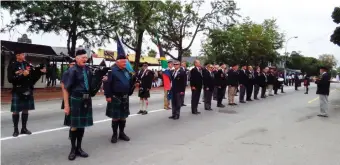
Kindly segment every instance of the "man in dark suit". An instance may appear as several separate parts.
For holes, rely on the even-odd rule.
[[[248,70],[247,68],[246,73],[248,78],[248,82],[246,88],[246,99],[247,97],[246,101],[254,101],[251,98],[253,90],[253,87],[255,83],[255,77],[254,73],[253,68],[252,66],[248,66]]]
[[[246,92],[246,88],[249,82],[249,79],[246,73],[247,66],[245,65],[243,65],[241,70],[239,72],[239,77],[240,91],[239,102],[242,103],[247,103],[244,101],[244,97]]]
[[[226,106],[222,104],[222,101],[224,97],[226,89],[225,91],[225,89],[227,86],[227,79],[226,64],[222,64],[224,63],[220,64],[221,67],[215,75],[215,83],[217,87],[217,107],[221,107],[222,108]]]
[[[201,92],[203,84],[203,74],[200,62],[199,60],[195,60],[194,62],[194,66],[195,66],[190,72],[190,84],[192,92],[192,96],[191,103],[192,114],[201,114],[197,110],[198,105]]]
[[[209,110],[210,111],[212,110],[211,106],[212,96],[215,84],[214,83],[214,75],[213,71],[214,67],[210,64],[208,64],[204,73],[203,71],[203,81],[204,89],[203,87],[204,93],[204,100],[205,100],[204,104],[205,110]]]
[[[228,93],[228,105],[235,106],[233,105],[237,105],[234,101],[234,97],[235,97],[238,86],[238,71],[237,71],[239,66],[237,64],[233,64],[231,69],[227,72],[228,78],[227,77]]]
[[[186,77],[185,79],[186,75],[185,72],[181,69],[180,68],[180,63],[177,61],[174,62],[174,67],[175,69],[172,74],[172,84],[171,88],[172,96],[171,102],[172,100],[172,116],[169,117],[169,119],[173,119],[176,120],[180,118],[180,111],[182,102],[181,97],[181,95],[184,95],[185,88],[186,86],[186,81],[185,83]]]
[[[298,91],[299,83],[301,86],[301,83],[299,77],[297,73],[296,72],[294,76],[295,90]]]
[[[217,100],[217,95],[218,87],[216,86],[214,87],[213,96],[213,100]],[[213,71],[214,75],[216,75],[218,71],[220,66],[216,64],[214,66],[214,70]]]
[[[330,91],[330,76],[327,72],[328,70],[329,69],[325,67],[321,67],[320,70],[320,74],[321,78],[316,79],[315,83],[317,84],[317,90],[316,94],[320,95],[319,96],[320,104],[320,114],[317,116],[322,117],[328,117],[327,110],[328,112],[328,98]]]
[[[261,74],[260,75],[258,82],[258,83],[261,88],[261,98],[266,98],[266,94],[265,96],[267,85],[268,79],[267,77],[267,73],[269,68],[267,67],[263,69]]]
[[[258,97],[258,95],[260,88],[259,84],[261,72],[259,65],[257,68],[256,66],[256,69],[254,73],[254,100],[259,100]]]
[[[189,70],[187,69],[187,65],[186,61],[185,61],[181,63],[181,68],[185,73],[186,75],[185,80],[186,84],[185,84],[187,87],[188,78]],[[183,96],[182,94],[182,102],[181,106],[186,106],[184,103],[185,95],[185,91]]]

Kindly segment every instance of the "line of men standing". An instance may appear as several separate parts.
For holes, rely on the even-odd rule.
[[[183,62],[181,67],[178,61],[173,62],[169,61],[168,65],[171,72],[171,78],[172,84],[166,95],[170,92],[172,96],[171,99],[173,114],[170,118],[173,119],[179,119],[180,109],[181,106],[185,106],[184,101],[186,83],[189,78],[192,95],[191,100],[191,106],[192,114],[197,115],[201,114],[198,110],[199,99],[203,90],[204,109],[209,111],[213,110],[211,106],[211,102],[216,96],[217,106],[218,107],[222,108],[226,106],[222,103],[225,98],[226,92],[228,92],[228,105],[233,106],[237,105],[234,98],[239,87],[239,103],[245,103],[248,101],[259,100],[259,98],[267,98],[266,91],[268,88],[268,96],[273,96],[277,94],[279,89],[281,89],[281,93],[284,93],[283,88],[283,76],[277,72],[275,68],[269,68],[267,67],[262,69],[258,67],[254,70],[252,66],[243,65],[239,71],[239,64],[234,64],[228,69],[227,65],[223,63],[219,65],[206,64],[203,68],[198,60],[194,60],[194,67],[189,71],[187,70]],[[164,106],[170,109],[168,102],[171,100],[166,96],[168,98]],[[172,70],[172,66],[174,66],[175,70]]]

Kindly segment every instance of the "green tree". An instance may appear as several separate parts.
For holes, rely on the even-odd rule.
[[[184,51],[182,55],[182,57],[191,57],[192,53],[190,49],[189,49],[185,51]]]
[[[144,32],[154,26],[156,21],[156,14],[159,9],[158,5],[161,3],[158,1],[120,1],[119,3],[122,10],[121,14],[121,18],[119,21],[119,26],[121,27],[118,31],[122,38],[122,42],[130,49],[134,51],[136,55],[135,60],[134,70],[137,70],[139,65],[142,51],[142,47]],[[110,3],[115,3],[114,1]]]
[[[337,66],[337,61],[334,55],[330,54],[323,54],[319,56],[319,61],[320,59],[321,64],[329,68],[329,69],[333,69],[332,68]]]
[[[19,25],[28,25],[27,31],[33,33],[37,33],[41,32],[46,33],[53,32],[57,34],[61,34],[61,32],[66,32],[67,38],[67,44],[68,54],[72,57],[74,57],[76,48],[76,44],[79,39],[81,39],[88,45],[102,45],[115,35],[111,32],[115,31],[117,23],[120,19],[117,16],[117,5],[114,3],[110,3],[99,1],[3,1],[1,4],[1,8],[9,11],[13,19],[12,21],[1,30],[3,32],[13,30],[13,28]]]
[[[206,13],[204,13],[200,16],[202,10],[200,10],[204,1],[202,0],[193,0],[188,3],[178,0],[176,1],[167,1],[160,6],[160,13],[158,13],[158,17],[157,26],[150,30],[150,34],[160,33],[162,46],[165,50],[165,54],[177,60],[181,61],[184,53],[189,50],[192,45],[194,40],[198,33],[205,31],[211,26],[216,26],[223,27],[235,21],[233,17],[237,15],[236,12],[236,4],[233,0],[225,1],[215,1],[211,3],[212,7],[212,10]],[[176,49],[178,53],[176,58],[168,52],[173,49]],[[189,39],[189,44],[185,46],[184,43],[184,39]]]
[[[340,26],[336,27],[336,28],[331,36],[331,37],[330,41],[339,46],[340,46]],[[333,22],[337,23],[335,24],[340,24],[340,7],[335,7],[333,12],[332,15]]]
[[[155,50],[151,49],[148,53],[149,58],[150,57],[154,57],[155,59],[157,52]]]

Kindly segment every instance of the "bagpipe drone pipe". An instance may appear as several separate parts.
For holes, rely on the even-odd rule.
[[[107,67],[97,66],[89,66],[90,70],[91,68],[92,78],[90,83],[91,89],[90,93],[93,98],[101,88],[103,81],[103,77],[108,73],[111,68]]]

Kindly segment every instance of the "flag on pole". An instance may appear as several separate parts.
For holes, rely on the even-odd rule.
[[[168,65],[168,63],[165,57],[165,54],[161,46],[161,44],[158,36],[156,33],[156,40],[159,51],[161,64],[162,68],[163,75],[163,79],[164,89],[166,90],[170,90],[171,88],[171,73],[169,69],[167,69]]]
[[[134,71],[130,63],[123,47],[123,45],[118,34],[119,33],[115,33],[117,34],[117,58],[120,56],[125,56],[127,60],[126,63],[126,68],[130,73],[134,73]]]

